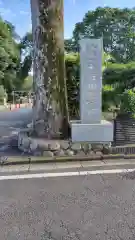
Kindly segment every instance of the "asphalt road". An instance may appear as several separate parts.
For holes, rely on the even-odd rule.
[[[31,108],[20,108],[22,109],[17,109],[12,111],[6,110],[8,111],[0,111],[0,143],[7,143],[9,138],[10,137],[16,135],[17,131],[21,130],[19,129],[25,127],[26,127],[29,122],[30,124],[32,117],[32,112]]]
[[[31,108],[19,108],[21,109],[16,109],[11,111],[7,110],[8,111],[0,111],[0,154],[2,153],[7,155],[14,155],[18,154],[15,149],[12,149],[12,146],[7,147],[12,144],[10,143],[12,142],[14,146],[14,142],[10,140],[16,138],[17,134],[18,131],[22,128],[26,127],[29,122],[30,124],[32,117],[32,112]]]
[[[18,109],[10,111],[9,110],[7,111],[0,111],[0,129],[1,131],[1,127],[4,126],[6,127],[7,126],[17,127],[28,123],[31,121],[32,117],[32,112],[31,108],[22,108]]]
[[[135,240],[135,173],[129,173],[127,174],[114,174],[81,176],[77,176],[33,179],[15,180],[0,180],[0,239],[5,240],[46,240],[50,239],[55,240],[90,240],[88,239],[97,240]]]

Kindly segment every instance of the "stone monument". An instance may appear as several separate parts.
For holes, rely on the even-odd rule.
[[[43,159],[55,159],[62,157],[69,157],[81,158],[87,157],[92,160],[95,159],[103,159],[103,155],[111,153],[110,143],[113,139],[113,125],[109,122],[102,120],[101,104],[102,84],[102,39],[82,39],[80,42],[81,49],[80,53],[81,65],[81,73],[80,96],[80,110],[81,120],[75,122],[71,121],[71,125],[72,139],[57,139],[41,137],[40,130],[41,128],[41,133],[47,132],[44,129],[44,121],[43,122],[43,126],[40,122],[40,128],[34,125],[37,130],[39,134],[38,136],[33,135],[33,128],[29,127],[26,129],[20,131],[18,135],[18,148],[26,154],[43,157]],[[47,125],[50,124],[48,133],[55,133],[51,126],[55,125],[50,122],[50,117],[47,115],[43,115],[44,111],[43,110],[47,111],[46,106],[41,104],[42,102],[41,100],[46,100],[42,103],[47,103],[46,102],[47,97],[40,91],[36,95],[35,104],[33,110],[35,114],[35,124],[38,116],[42,120],[44,120],[44,116],[46,116]],[[35,78],[35,84],[37,89],[41,87],[45,90],[44,86]],[[41,63],[42,58],[37,59],[37,63]],[[40,52],[37,47],[36,53]],[[37,76],[37,78],[40,74],[41,68]],[[56,74],[53,80],[56,80]],[[61,102],[63,99],[61,94]],[[52,137],[55,134],[51,134]],[[42,106],[44,108],[39,108]],[[44,79],[45,83],[45,81],[45,74]],[[42,40],[42,44],[44,43]],[[51,56],[50,61],[51,63]]]
[[[80,122],[71,121],[72,141],[75,142],[86,142],[84,141],[93,142],[113,142],[113,124],[102,119],[102,39],[80,39],[80,65],[81,70],[80,93],[80,115],[81,119]]]

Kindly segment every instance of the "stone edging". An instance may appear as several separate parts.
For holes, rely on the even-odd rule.
[[[35,138],[30,136],[31,130],[33,129],[27,128],[22,130],[21,130],[18,135],[18,148],[23,152],[29,156],[27,157],[23,156],[23,158],[19,157],[20,160],[14,159],[16,158],[11,158],[6,161],[5,164],[13,164],[22,163],[26,163],[28,164],[29,162],[36,163],[60,162],[83,161],[107,160],[118,159],[135,159],[135,152],[133,151],[121,150],[119,152],[119,148],[126,149],[125,147],[111,147],[110,143],[106,144],[100,143],[74,143],[69,140],[70,141],[58,140],[48,140]]]
[[[19,132],[18,137],[18,147],[22,152],[27,153],[30,155],[37,156],[49,157],[53,158],[60,157],[72,157],[79,158],[83,157],[96,158],[101,158],[104,156],[102,155],[110,154],[111,152],[111,148],[110,143],[91,143],[87,142],[81,143],[82,142],[75,143],[70,140],[52,140],[37,138],[30,136],[30,130],[28,129],[24,129]]]

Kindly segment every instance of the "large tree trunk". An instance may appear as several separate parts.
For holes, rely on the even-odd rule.
[[[64,54],[64,40],[63,17],[63,0],[31,0],[32,23],[33,39],[34,46],[33,47],[34,51],[33,68],[33,73],[34,77],[33,81],[35,96],[33,107],[33,120],[34,132],[39,136],[43,136],[47,138],[54,138],[62,136],[67,138],[68,130],[68,110],[67,97],[65,73]]]

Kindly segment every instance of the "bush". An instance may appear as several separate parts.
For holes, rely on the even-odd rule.
[[[103,72],[103,84],[110,84],[118,88],[121,93],[126,89],[132,89],[134,87],[135,83],[135,62],[131,62],[127,64],[121,64],[113,63],[109,64],[105,70]]]
[[[8,100],[7,99],[7,94],[3,86],[4,85],[0,85],[0,104],[4,104],[4,99]]]
[[[103,73],[103,77],[102,100],[102,110],[105,111],[112,111],[109,109],[119,109],[124,112],[130,112],[134,113],[135,111],[134,105],[135,101],[134,96],[134,90],[127,90],[125,89],[132,89],[135,84],[135,62],[133,62],[126,64],[108,63],[107,67],[102,69]],[[67,84],[68,98],[69,112],[70,119],[79,118],[79,113],[80,91],[80,63],[79,54],[77,53],[70,53],[65,55],[65,62],[66,70]]]
[[[79,116],[79,104],[80,96],[79,92],[80,92],[79,88],[80,78],[80,66],[79,55],[74,53],[69,53],[71,54],[66,54],[65,57],[66,76],[67,80],[67,85],[68,99],[69,115],[71,119],[78,118]]]
[[[135,118],[135,93],[134,89],[129,89],[131,90],[125,90],[123,94],[122,93],[121,101],[120,112],[125,113],[131,113]]]

